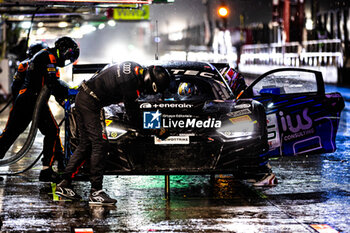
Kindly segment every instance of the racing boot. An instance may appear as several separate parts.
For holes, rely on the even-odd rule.
[[[258,181],[254,183],[253,182],[253,186],[260,187],[270,186],[274,186],[277,185],[278,181],[274,173],[268,173],[266,174]]]
[[[52,182],[56,183],[61,180],[60,175],[53,171],[52,167],[47,167],[49,168],[45,168],[40,171],[39,180],[39,181],[46,182]]]
[[[100,205],[104,206],[105,205],[115,205],[117,202],[117,200],[110,197],[109,196],[109,195],[105,193],[102,189],[100,190],[91,189],[91,191],[89,199],[89,204],[92,205]]]
[[[73,200],[80,200],[81,198],[81,196],[76,193],[72,188],[70,182],[66,180],[61,181],[56,187],[55,194],[59,196],[60,196]]]

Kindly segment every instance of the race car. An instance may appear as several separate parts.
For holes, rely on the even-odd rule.
[[[230,173],[239,178],[255,177],[267,172],[267,165],[269,158],[279,156],[318,153],[330,153],[336,150],[335,140],[341,112],[344,107],[344,100],[339,93],[325,94],[322,72],[295,68],[286,68],[273,70],[259,77],[238,96],[233,94],[227,79],[228,75],[234,73],[229,65],[182,61],[183,62],[157,62],[171,73],[171,85],[164,93],[156,95],[143,95],[138,100],[142,123],[142,128],[132,128],[127,120],[123,103],[112,105],[104,108],[100,118],[110,145],[108,156],[106,174],[165,174]],[[66,112],[68,122],[66,122],[66,149],[68,159],[78,142],[78,137],[74,107],[68,106]],[[86,79],[103,68],[105,64],[96,64],[92,65],[74,65],[72,74],[87,74]],[[190,95],[180,93],[186,88],[192,91]]]
[[[241,98],[251,98],[258,101],[263,104],[266,110],[269,150],[269,157],[308,154],[333,153],[336,149],[336,136],[339,124],[341,111],[344,109],[344,100],[340,93],[325,93],[325,88],[322,73],[318,71],[298,68],[282,68],[270,71],[262,75],[253,82],[245,91]]]
[[[171,75],[171,81],[168,89],[163,93],[155,95],[141,95],[138,100],[141,127],[131,126],[127,119],[123,103],[119,103],[103,108],[101,117],[106,137],[109,143],[106,174],[188,174],[231,173],[238,177],[246,178],[259,174],[266,173],[267,155],[268,149],[266,117],[263,104],[251,99],[240,99],[236,100],[230,88],[216,67],[209,63],[183,61],[185,62],[160,62],[156,65],[161,65],[167,69]],[[74,106],[71,102],[66,108],[67,121],[66,126],[66,151],[69,158],[79,142]],[[104,65],[74,65],[73,74],[92,73],[101,69]]]

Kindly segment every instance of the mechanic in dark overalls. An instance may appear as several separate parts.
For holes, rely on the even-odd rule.
[[[58,102],[62,102],[68,95],[69,91],[68,85],[61,81],[58,67],[63,67],[67,65],[66,61],[71,63],[77,60],[80,52],[77,44],[71,37],[62,37],[55,41],[55,47],[42,50],[35,55],[29,62],[24,82],[15,101],[10,117],[5,128],[0,136],[0,159],[2,159],[7,151],[21,133],[23,133],[31,121],[37,98],[43,86],[47,85],[51,92],[55,97]],[[43,107],[40,113],[40,119],[38,127],[41,132],[44,136],[43,157],[42,161],[43,165],[39,178],[40,181],[55,181],[56,175],[52,169],[55,156],[63,156],[63,148],[59,136],[59,128],[56,121],[53,116],[47,103]]]
[[[37,42],[30,45],[26,53],[27,55],[27,59],[23,60],[18,66],[16,73],[15,73],[11,87],[13,99],[13,103],[14,102],[19,93],[20,90],[24,82],[28,67],[30,59],[32,59],[36,53],[37,53],[43,49],[47,49],[48,48],[48,44],[44,42]]]
[[[80,142],[70,159],[64,173],[64,180],[56,186],[56,194],[62,196],[72,199],[80,199],[80,196],[73,191],[71,184],[72,180],[86,159],[90,161],[90,174],[91,190],[89,199],[89,203],[93,205],[114,205],[117,201],[106,194],[102,189],[106,151],[108,144],[106,135],[103,135],[103,129],[101,123],[100,114],[102,107],[115,103],[124,102],[129,121],[135,125],[142,125],[138,105],[136,100],[141,92],[146,93],[155,93],[162,92],[169,86],[170,76],[167,70],[160,66],[153,66],[146,68],[142,68],[139,64],[132,62],[123,62],[106,68],[86,82],[83,82],[77,95],[75,101]]]

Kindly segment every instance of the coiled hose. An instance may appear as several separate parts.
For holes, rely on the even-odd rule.
[[[7,176],[11,176],[20,174],[25,172],[32,168],[39,160],[43,154],[43,151],[41,151],[41,152],[38,156],[29,166],[22,170],[14,172],[10,172],[0,173],[0,176],[6,175]],[[59,126],[60,128],[63,123],[65,119],[64,117],[59,124],[58,126]]]
[[[18,161],[24,157],[29,150],[33,144],[37,133],[39,119],[39,115],[43,105],[46,104],[50,96],[50,91],[47,87],[46,84],[42,89],[40,93],[36,102],[36,103],[32,117],[32,123],[29,132],[28,136],[21,150],[14,155],[6,159],[4,159],[0,160],[0,166],[7,166],[17,162]]]

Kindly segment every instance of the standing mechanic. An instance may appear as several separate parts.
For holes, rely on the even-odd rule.
[[[12,91],[13,101],[14,102],[19,93],[20,90],[24,82],[28,67],[30,59],[32,59],[36,53],[37,53],[43,49],[47,49],[48,48],[48,44],[44,42],[37,42],[30,45],[26,53],[27,55],[27,59],[23,60],[18,66],[16,73],[15,73],[11,87]]]
[[[83,82],[77,95],[75,100],[75,104],[77,112],[77,118],[80,141],[78,146],[74,153],[71,157],[63,175],[64,180],[56,186],[56,194],[72,199],[80,199],[71,186],[72,179],[87,158],[90,162],[90,174],[91,190],[89,199],[89,203],[93,205],[114,205],[117,201],[106,194],[102,189],[103,177],[107,144],[106,138],[103,138],[100,114],[102,107],[123,101],[126,109],[126,112],[130,122],[135,125],[141,124],[140,114],[136,100],[140,92],[155,93],[163,92],[169,85],[170,81],[170,76],[167,70],[160,66],[151,66],[145,69],[136,63],[132,62],[125,62],[113,65],[103,70],[86,82]]]
[[[71,37],[62,37],[57,39],[53,48],[44,49],[37,53],[29,62],[24,81],[15,102],[6,126],[3,132],[0,136],[0,159],[2,159],[7,151],[17,138],[27,127],[31,121],[37,98],[43,86],[46,85],[59,103],[67,97],[70,90],[66,84],[58,79],[60,78],[58,67],[63,67],[77,60],[80,51],[76,42]],[[40,114],[39,129],[44,136],[44,144],[43,153],[44,155],[42,160],[43,168],[40,173],[39,181],[54,181],[56,178],[52,168],[55,155],[62,155],[62,145],[59,136],[59,128],[50,110],[48,104],[43,106]]]

